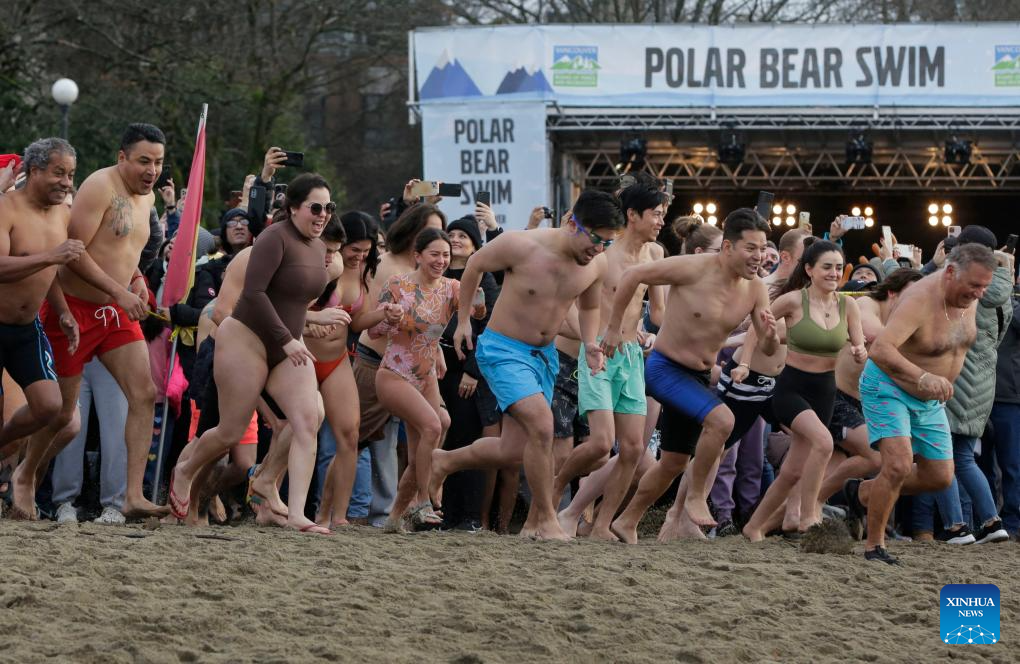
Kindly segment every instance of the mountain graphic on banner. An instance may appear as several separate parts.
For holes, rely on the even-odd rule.
[[[523,66],[519,66],[507,73],[497,89],[496,95],[523,92],[553,92],[541,69],[536,68],[533,73],[529,73],[528,69]]]
[[[420,99],[426,99],[448,97],[458,97],[481,96],[481,92],[470,76],[463,68],[457,59],[451,59],[448,52],[444,50],[440,58],[427,77],[420,91]]]
[[[1012,59],[1007,55],[997,63],[992,69],[997,70],[1013,69],[1020,68],[1020,57],[1016,60]]]

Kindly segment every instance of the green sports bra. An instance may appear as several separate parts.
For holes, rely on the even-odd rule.
[[[836,357],[848,339],[848,328],[845,311],[846,295],[838,294],[838,302],[839,322],[834,328],[827,330],[818,325],[810,316],[810,302],[807,287],[801,290],[802,296],[802,318],[787,331],[787,344],[789,349],[800,353],[824,357]]]

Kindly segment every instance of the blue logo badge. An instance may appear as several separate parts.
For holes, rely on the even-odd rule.
[[[947,584],[940,590],[940,622],[941,640],[947,644],[994,644],[1000,641],[1000,590],[995,584]]]

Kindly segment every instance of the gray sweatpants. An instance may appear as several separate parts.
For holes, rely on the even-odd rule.
[[[127,483],[125,429],[128,410],[128,403],[114,377],[98,359],[93,359],[84,367],[78,404],[81,421],[81,430],[68,446],[57,455],[52,476],[54,505],[58,505],[64,502],[73,502],[81,492],[83,480],[84,455],[88,430],[88,422],[91,405],[95,403],[100,430],[101,452],[100,483],[100,503],[104,507],[122,508]]]

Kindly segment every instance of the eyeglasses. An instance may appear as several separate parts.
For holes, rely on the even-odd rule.
[[[591,241],[593,245],[601,244],[606,250],[614,243],[615,239],[604,239],[592,231],[588,231],[576,218],[572,213],[570,220],[575,223],[575,225],[579,232],[587,236]]]
[[[231,219],[226,222],[226,227],[231,228],[235,227],[240,226],[245,228],[249,226],[249,219]]]
[[[336,210],[336,204],[332,202],[327,203],[324,205],[320,203],[307,203],[307,202],[301,205],[307,205],[310,211],[313,215],[318,216],[322,214],[323,210],[325,210],[327,214],[332,215]]]

